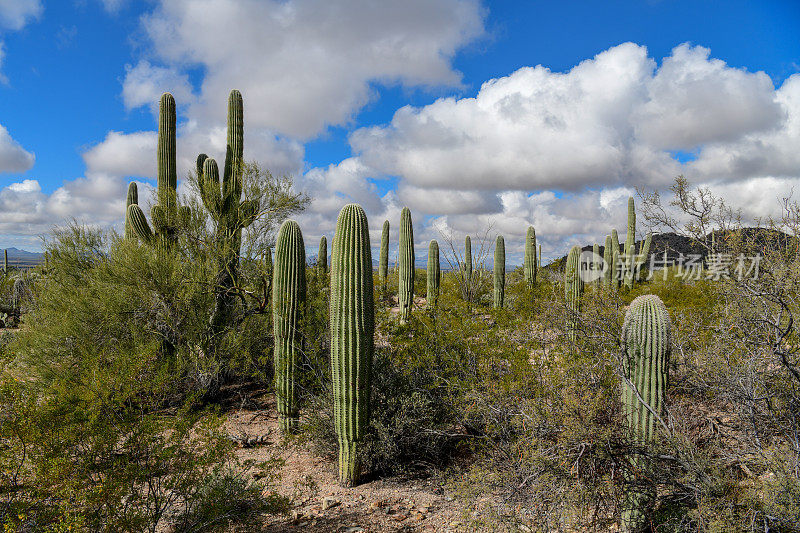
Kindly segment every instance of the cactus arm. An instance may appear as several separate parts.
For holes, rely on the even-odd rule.
[[[235,198],[237,202],[241,195],[242,186],[241,178],[243,159],[243,100],[239,90],[232,90],[229,95],[228,104],[226,154],[223,177],[222,192],[223,199],[227,202],[229,198]]]
[[[136,182],[131,182],[128,187],[125,212],[125,238],[130,239],[135,238],[136,235],[133,229],[132,230],[128,214],[128,210],[131,205],[138,204],[138,187]]]
[[[152,244],[154,239],[153,233],[141,208],[137,204],[133,204],[128,207],[127,216],[134,234],[145,244]]]
[[[374,338],[374,308],[372,278],[372,261],[367,218],[362,208],[355,204],[349,204],[342,209],[338,217],[334,239],[331,274],[331,302],[330,315],[332,380],[334,403],[334,424],[339,443],[339,482],[346,487],[358,483],[361,472],[359,457],[359,447],[369,422],[370,410],[369,406]]]

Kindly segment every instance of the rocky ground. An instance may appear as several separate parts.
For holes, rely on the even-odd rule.
[[[226,431],[240,445],[237,454],[240,459],[276,463],[279,477],[274,484],[278,492],[292,500],[291,515],[270,517],[263,525],[262,530],[273,532],[311,531],[316,532],[364,532],[419,531],[453,532],[482,530],[473,523],[477,513],[473,507],[467,508],[437,481],[388,479],[371,480],[351,489],[338,486],[335,461],[316,456],[302,443],[282,442],[273,398],[267,394],[257,400],[258,405],[230,411],[225,426]],[[248,473],[257,478],[265,474],[263,467],[253,466]]]

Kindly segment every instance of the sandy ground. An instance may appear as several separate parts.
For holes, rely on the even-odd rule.
[[[303,444],[281,442],[273,396],[266,395],[257,401],[264,406],[258,409],[239,409],[231,412],[225,424],[226,432],[241,443],[236,455],[241,459],[259,462],[275,460],[283,464],[276,469],[280,477],[273,486],[278,492],[292,499],[293,507],[289,516],[268,517],[261,528],[253,530],[275,532],[347,532],[438,531],[445,532],[478,531],[469,525],[472,509],[467,509],[435,481],[419,480],[381,479],[368,481],[354,488],[341,488],[337,481],[335,462],[315,455]],[[250,468],[249,474],[259,477],[262,470],[257,466]]]

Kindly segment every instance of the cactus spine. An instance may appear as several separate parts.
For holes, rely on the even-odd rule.
[[[398,292],[400,323],[404,325],[410,318],[414,295],[415,261],[413,234],[413,228],[410,210],[405,206],[401,213],[401,218],[399,238],[399,281]]]
[[[505,269],[505,252],[504,239],[502,235],[497,236],[494,254],[494,266],[493,270],[494,280],[494,308],[502,308],[504,304]]]
[[[535,285],[538,268],[538,263],[536,253],[536,236],[534,226],[529,226],[526,235],[524,250],[524,277],[527,284],[531,289]]]
[[[327,238],[323,235],[320,240],[318,254],[317,262],[318,266],[322,273],[326,273],[328,268],[327,259]]]
[[[372,279],[372,259],[367,218],[362,208],[355,204],[349,204],[342,209],[338,217],[333,249],[331,279],[331,308],[330,317],[332,381],[334,397],[334,421],[339,443],[339,480],[342,485],[351,486],[357,483],[360,477],[359,446],[369,421],[370,405],[371,368],[374,345],[374,311]]]
[[[243,103],[241,94],[236,90],[231,90],[228,101],[226,156],[221,184],[216,161],[201,153],[197,159],[197,178],[203,204],[216,224],[216,243],[219,255],[215,291],[215,305],[210,321],[213,329],[219,331],[225,324],[236,303],[233,291],[238,281],[238,271],[242,229],[250,225],[258,215],[259,205],[258,200],[241,200],[243,181]]]
[[[624,416],[634,441],[641,445],[647,444],[653,438],[656,426],[664,420],[666,390],[668,383],[668,367],[670,348],[671,326],[668,312],[662,301],[656,295],[643,295],[634,299],[626,313],[622,332],[623,360],[622,371],[625,378],[621,387],[621,398]],[[640,531],[646,528],[654,497],[653,491],[643,487],[629,474],[622,515],[623,528],[628,531]],[[640,470],[641,458],[635,458],[634,470]]]
[[[138,187],[136,182],[131,182],[128,187],[125,212],[125,239],[132,239],[136,237],[136,233],[132,227],[129,215],[129,209],[131,205],[138,205]]]
[[[299,400],[296,389],[296,377],[301,341],[298,326],[301,311],[305,298],[306,288],[305,265],[305,249],[302,235],[299,225],[294,220],[287,220],[282,224],[277,237],[272,288],[273,324],[275,341],[274,348],[275,386],[278,410],[281,428],[284,433],[294,432],[299,420]]]
[[[580,273],[580,262],[581,248],[573,245],[567,257],[564,278],[566,306],[569,314],[568,323],[568,331],[570,339],[574,342],[578,326],[578,316],[580,312],[580,301],[584,286]]]
[[[379,276],[380,288],[383,293],[386,293],[388,274],[388,260],[389,238],[390,224],[388,220],[385,220],[383,224],[381,239],[378,272]]]
[[[176,108],[173,96],[169,93],[164,93],[160,99],[157,156],[157,204],[151,208],[152,231],[141,208],[136,204],[129,205],[127,214],[133,230],[142,242],[156,246],[161,251],[170,251],[177,241],[177,232],[179,221],[188,218],[188,207],[183,207],[179,210],[177,204],[176,139]]]
[[[434,310],[437,305],[439,295],[441,271],[440,270],[439,248],[437,240],[431,240],[429,246],[426,272],[427,278],[427,290],[426,295],[427,305],[429,309]]]

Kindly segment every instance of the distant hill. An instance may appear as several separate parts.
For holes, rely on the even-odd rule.
[[[39,264],[44,261],[44,253],[32,252],[11,247],[6,249],[8,254],[9,266],[23,268],[31,267]]]
[[[691,255],[699,255],[704,258],[707,251],[702,245],[687,237],[681,236],[673,232],[653,235],[650,251],[650,255],[657,254],[661,259],[666,250],[668,262],[676,260],[682,253],[685,258]],[[763,228],[751,228],[738,229],[745,240],[754,242],[759,249],[769,245],[779,243],[784,246],[788,246],[794,237],[780,231]],[[544,267],[556,270],[563,270],[566,259],[565,255]],[[713,236],[717,242],[722,243],[731,235],[732,231],[716,231]],[[593,243],[582,247],[585,252],[593,250]],[[624,245],[625,234],[620,234],[621,251]],[[604,254],[604,242],[600,242],[600,256]],[[636,248],[638,251],[642,241],[636,241]]]

